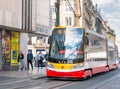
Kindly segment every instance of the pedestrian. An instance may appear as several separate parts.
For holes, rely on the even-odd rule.
[[[38,68],[39,71],[40,59],[40,54],[39,50],[36,54],[36,60],[37,64],[36,64]]]
[[[42,52],[39,53],[40,59],[40,64],[42,70],[43,64],[43,60],[44,58],[42,56]]]
[[[29,65],[30,63],[31,67],[33,71],[33,66],[32,59],[33,61],[33,56],[32,51],[31,53],[29,49],[28,51],[27,58],[27,66],[29,71]]]
[[[24,54],[22,53],[22,49],[18,55],[19,68],[19,71],[23,70],[24,66]]]
[[[48,59],[48,52],[46,52],[45,56],[46,62]]]

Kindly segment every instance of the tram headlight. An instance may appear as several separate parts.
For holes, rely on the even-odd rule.
[[[48,62],[47,67],[52,68],[54,68],[54,65],[49,63]]]
[[[78,69],[82,67],[83,67],[83,63],[79,64],[74,65],[72,69]]]

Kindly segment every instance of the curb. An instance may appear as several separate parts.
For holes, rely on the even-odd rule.
[[[29,78],[35,80],[39,79],[46,78],[45,74],[44,76],[36,76]]]

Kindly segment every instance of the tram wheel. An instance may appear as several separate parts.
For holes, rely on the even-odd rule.
[[[105,72],[108,72],[109,71],[109,67],[105,67]]]

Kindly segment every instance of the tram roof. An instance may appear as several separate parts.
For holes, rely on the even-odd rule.
[[[53,28],[78,28],[85,29],[85,31],[92,34],[100,37],[106,39],[106,36],[102,34],[100,34],[94,31],[87,29],[86,30],[84,26],[56,26]]]
[[[68,26],[70,27],[66,26],[56,26],[53,28],[79,28],[84,29],[84,27],[82,26]]]

